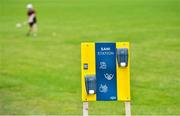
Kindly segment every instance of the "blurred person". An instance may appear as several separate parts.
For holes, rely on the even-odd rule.
[[[34,9],[32,4],[28,4],[27,7],[28,11],[27,12],[28,18],[29,30],[27,34],[27,36],[31,35],[32,32],[33,36],[37,36],[37,22],[36,13]]]

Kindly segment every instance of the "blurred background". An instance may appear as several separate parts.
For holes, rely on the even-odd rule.
[[[80,42],[104,42],[129,41],[131,44],[131,84],[132,110],[132,115],[174,115],[180,115],[180,72],[179,74],[180,60],[180,0],[1,0],[0,3],[0,89],[0,114],[37,114],[82,115],[80,64]],[[124,104],[121,102],[91,102],[89,105],[89,114],[97,114],[115,115],[124,114]],[[37,18],[38,32],[36,37],[30,36],[26,36],[28,29],[28,25],[19,27],[16,25],[27,20],[27,13],[26,4],[32,3],[36,11]]]

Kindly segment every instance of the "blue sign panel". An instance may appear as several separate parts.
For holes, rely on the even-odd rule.
[[[114,43],[97,43],[95,44],[96,54],[96,87],[97,87],[96,94],[97,95],[96,97],[97,101],[107,101],[107,100],[111,101],[117,100],[117,92],[116,75],[116,44]]]

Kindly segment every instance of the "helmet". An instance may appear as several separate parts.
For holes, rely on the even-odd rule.
[[[32,4],[27,4],[27,9],[32,9],[33,8]]]

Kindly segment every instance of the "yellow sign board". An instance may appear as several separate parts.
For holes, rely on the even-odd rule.
[[[127,42],[105,43],[100,43],[86,42],[81,44],[81,72],[82,94],[82,101],[130,101],[130,50],[129,43]]]

